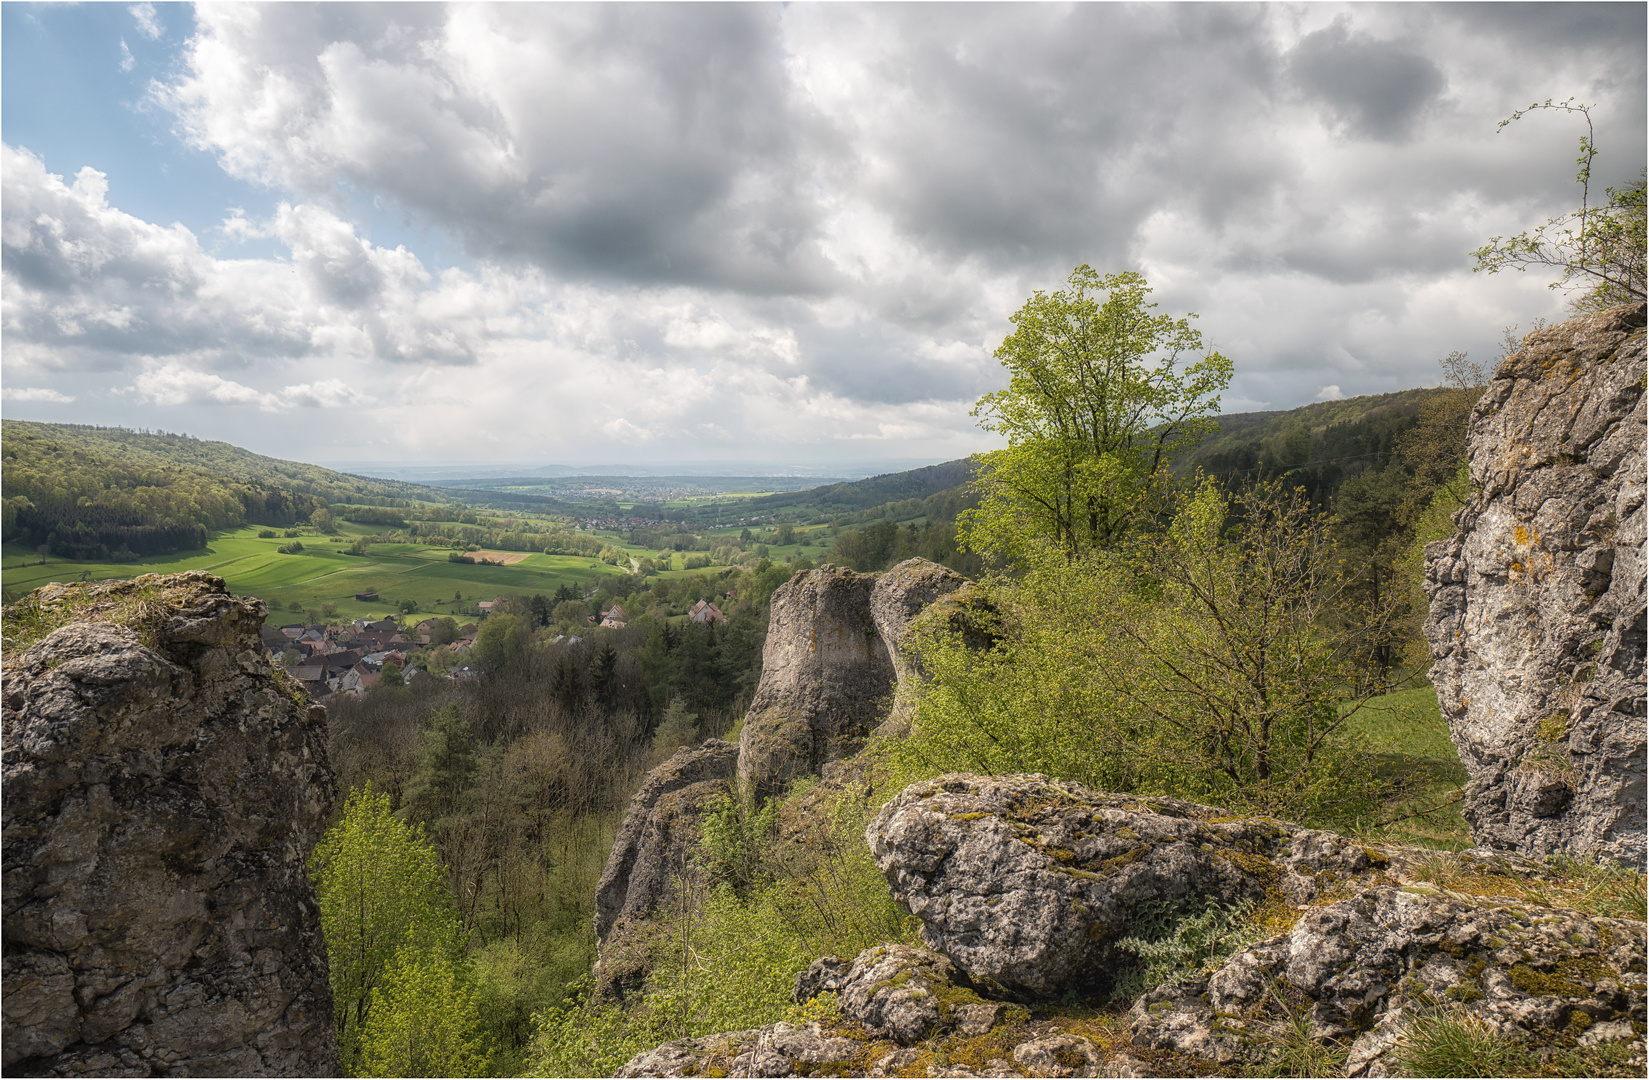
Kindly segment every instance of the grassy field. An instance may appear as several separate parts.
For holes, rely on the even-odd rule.
[[[1452,744],[1432,686],[1395,692],[1370,701],[1348,724],[1348,735],[1361,736],[1370,752],[1370,766],[1381,776],[1412,781],[1411,795],[1384,808],[1379,822],[1397,818],[1386,825],[1371,821],[1365,832],[1369,838],[1455,850],[1473,846],[1468,827],[1460,812],[1460,801],[1450,801],[1466,783],[1467,775]],[[1416,816],[1406,816],[1438,805],[1442,808]]]
[[[564,583],[582,591],[594,577],[625,572],[589,558],[532,554],[510,567],[450,563],[447,549],[413,544],[378,544],[365,556],[350,556],[325,536],[303,536],[304,552],[287,556],[276,550],[287,538],[259,539],[255,526],[216,535],[203,551],[182,553],[131,564],[110,564],[49,559],[42,565],[39,556],[16,545],[0,546],[0,570],[6,590],[17,596],[48,582],[126,578],[144,574],[205,570],[223,577],[234,594],[256,596],[271,604],[270,622],[281,623],[301,618],[287,609],[294,600],[304,611],[319,609],[324,602],[336,603],[340,620],[392,613],[398,600],[409,599],[417,603],[417,616],[444,615],[500,594],[551,594]],[[355,601],[354,594],[375,588],[380,598],[376,603]],[[347,526],[343,538],[345,542],[364,531]]]

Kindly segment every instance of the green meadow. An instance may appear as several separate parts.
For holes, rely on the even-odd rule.
[[[363,530],[347,528],[340,544],[318,534],[299,537],[305,549],[299,554],[281,554],[276,548],[291,541],[284,537],[258,538],[258,527],[252,526],[215,535],[205,549],[123,564],[46,559],[13,543],[0,546],[0,572],[9,595],[19,596],[45,583],[134,577],[143,574],[205,570],[224,578],[231,593],[260,597],[271,606],[269,621],[279,624],[301,618],[288,608],[295,600],[304,611],[319,609],[326,602],[336,603],[340,620],[393,613],[399,600],[414,600],[418,616],[454,614],[473,609],[473,602],[503,594],[551,594],[564,584],[583,592],[597,576],[622,574],[626,571],[585,557],[532,554],[511,566],[456,564],[448,559],[450,549],[411,543],[374,545],[366,556],[345,555],[343,548]],[[359,602],[354,596],[371,588],[378,592],[377,602]]]
[[[1410,785],[1408,795],[1384,806],[1379,820],[1366,823],[1367,835],[1392,842],[1458,850],[1472,846],[1469,827],[1461,815],[1458,797],[1468,776],[1450,739],[1446,722],[1441,715],[1435,689],[1428,685],[1395,692],[1371,700],[1348,721],[1346,735],[1359,739],[1367,754],[1366,765],[1381,778],[1404,781]]]

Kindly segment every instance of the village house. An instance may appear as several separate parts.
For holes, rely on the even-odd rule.
[[[726,621],[725,615],[713,604],[708,601],[700,600],[689,610],[689,617],[692,622],[704,624]]]

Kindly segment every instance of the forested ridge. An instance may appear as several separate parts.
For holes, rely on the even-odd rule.
[[[311,465],[261,456],[223,442],[199,440],[186,435],[6,420],[0,430],[0,458],[5,468],[0,482],[6,538],[45,547],[60,557],[120,561],[203,546],[210,533],[249,524],[292,527],[332,501],[440,500],[441,494],[417,485],[355,477]]]

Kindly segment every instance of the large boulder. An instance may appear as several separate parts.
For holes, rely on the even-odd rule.
[[[266,610],[259,600],[228,596],[223,581],[204,572],[83,586],[49,586],[5,611],[8,652],[0,678],[3,772],[4,1068],[8,1074],[334,1075],[338,1066],[326,953],[305,862],[325,823],[334,794],[324,711],[264,661],[258,633]]]
[[[857,1022],[874,1037],[890,1039],[905,1047],[957,1027],[975,1034],[986,1032],[1003,1013],[1004,1005],[982,999],[971,979],[947,958],[925,949],[888,943],[865,950],[851,964],[834,957],[823,957],[798,976],[793,998],[800,1004],[823,992],[837,993],[841,1015]]]
[[[948,957],[974,979],[995,982],[1026,995],[1047,996],[1100,983],[1127,960],[1113,952],[1115,940],[1127,934],[1150,905],[1254,904],[1274,891],[1295,904],[1306,903],[1332,884],[1379,874],[1390,858],[1343,837],[1265,818],[1233,818],[1225,811],[1178,800],[1104,794],[1038,775],[998,777],[952,774],[912,785],[886,805],[866,829],[866,840],[896,899],[921,921],[920,938],[929,948]]]
[[[1287,934],[1277,935],[1234,954],[1212,973],[1147,991],[1132,1007],[1132,1043],[1141,1048],[1172,1051],[1223,1066],[1263,1065],[1295,1026],[1303,1023],[1312,1042],[1348,1045],[1346,1076],[1397,1076],[1405,1035],[1434,1016],[1476,1028],[1505,1043],[1529,1050],[1613,1042],[1631,1045],[1641,1067],[1645,1014],[1644,923],[1533,906],[1481,900],[1433,886],[1377,887],[1306,913]]]
[[[764,644],[762,675],[741,731],[738,777],[762,796],[778,793],[795,777],[817,774],[825,763],[848,757],[861,748],[892,702],[896,676],[889,650],[876,629],[869,604],[877,578],[828,564],[796,575],[772,594],[769,630]]]
[[[1502,364],[1471,416],[1469,456],[1473,495],[1458,516],[1456,535],[1426,548],[1426,574],[1430,606],[1424,629],[1435,661],[1430,675],[1470,780],[1463,809],[1478,844],[1517,852],[1615,858],[1637,866],[1645,862],[1645,306],[1638,303],[1535,331]]]

